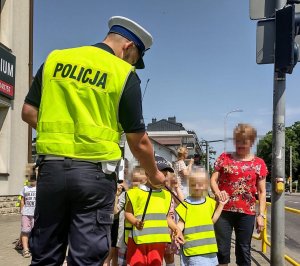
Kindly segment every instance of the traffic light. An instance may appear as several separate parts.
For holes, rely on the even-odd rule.
[[[276,10],[276,15],[275,19],[276,23],[275,51],[275,71],[278,72],[287,73],[291,74],[295,65],[296,65],[299,57],[300,50],[299,45],[295,41],[296,35],[300,34],[299,26],[300,24],[300,13],[295,13],[295,8],[294,4],[289,4],[282,8],[283,9]]]

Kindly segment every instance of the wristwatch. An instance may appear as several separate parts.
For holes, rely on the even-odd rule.
[[[266,216],[262,213],[260,213],[256,216],[260,216],[264,219],[266,219]]]

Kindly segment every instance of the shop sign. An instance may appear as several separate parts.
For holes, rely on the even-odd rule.
[[[14,97],[15,85],[15,75],[16,57],[8,51],[1,46],[0,47],[0,94],[11,99],[15,98]]]

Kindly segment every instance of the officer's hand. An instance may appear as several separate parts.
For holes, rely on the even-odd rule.
[[[166,182],[166,178],[164,174],[162,173],[163,172],[157,171],[156,175],[152,177],[153,176],[148,176],[148,182],[151,186],[153,188],[160,189],[164,187]]]

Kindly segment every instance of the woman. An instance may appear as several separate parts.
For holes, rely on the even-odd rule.
[[[186,166],[185,161],[186,160],[188,155],[188,151],[186,147],[180,147],[177,151],[178,155],[177,156],[177,160],[174,165],[175,172],[178,178],[179,183],[185,199],[188,195],[188,190],[187,177],[191,171],[194,160],[192,159],[189,160],[189,162],[188,166]]]
[[[231,154],[224,153],[219,156],[215,163],[215,170],[211,178],[211,187],[217,199],[224,200],[226,193],[229,195],[229,201],[224,207],[221,216],[215,225],[216,236],[218,247],[218,258],[220,265],[228,265],[230,258],[231,236],[234,228],[236,241],[235,247],[236,261],[237,265],[251,265],[251,257],[250,252],[252,235],[256,216],[256,224],[257,232],[263,231],[265,215],[264,214],[266,206],[266,178],[268,171],[264,161],[250,152],[257,135],[256,130],[251,126],[247,124],[239,124],[234,130],[233,135],[235,146],[235,152]],[[259,205],[257,217],[256,214],[256,201],[255,196],[256,190],[258,194]]]

